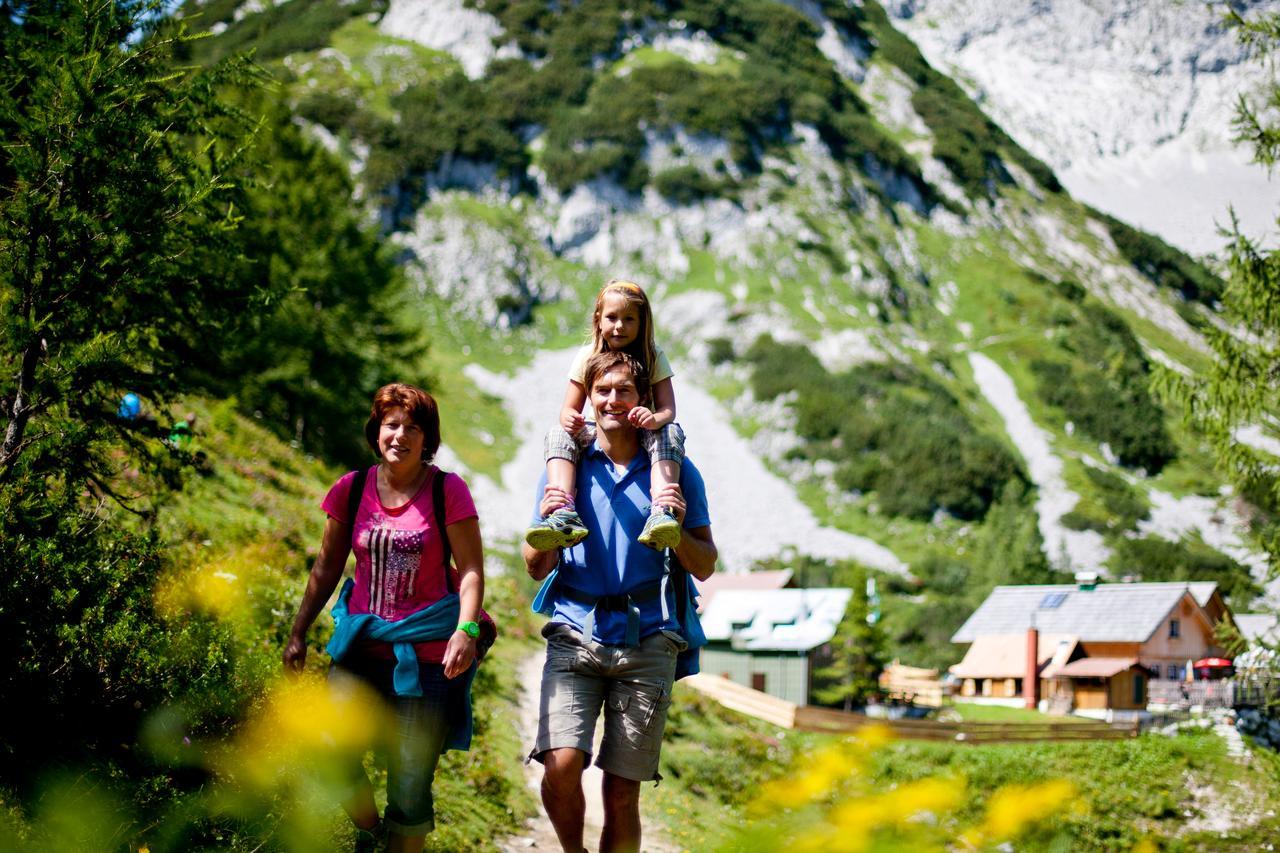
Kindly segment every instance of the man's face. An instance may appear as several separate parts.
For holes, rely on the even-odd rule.
[[[598,428],[607,431],[631,426],[627,420],[627,413],[640,402],[633,375],[626,366],[617,366],[596,377],[591,390],[591,403],[596,416]]]

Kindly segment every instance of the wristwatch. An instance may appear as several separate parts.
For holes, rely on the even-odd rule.
[[[478,638],[479,632],[479,626],[477,622],[473,621],[466,622],[461,622],[456,629],[462,631],[473,639]]]

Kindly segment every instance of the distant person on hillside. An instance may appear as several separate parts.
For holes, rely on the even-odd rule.
[[[354,546],[356,561],[354,580],[347,580],[334,607],[335,633],[327,649],[333,659],[328,680],[339,691],[358,680],[370,685],[387,700],[396,718],[394,743],[388,752],[387,813],[380,819],[369,780],[361,766],[351,767],[352,795],[344,805],[359,830],[357,849],[378,850],[386,838],[392,851],[422,851],[425,835],[434,829],[432,782],[438,759],[445,749],[469,749],[471,734],[470,684],[474,674],[484,586],[482,545],[476,509],[466,484],[455,474],[446,475],[431,463],[440,443],[439,412],[432,396],[410,385],[390,384],[377,391],[365,429],[366,441],[380,460],[375,466],[346,474],[335,483],[321,504],[328,517],[319,554],[313,567],[283,657],[286,668],[301,670],[307,653],[306,634],[342,576],[348,555]],[[457,570],[448,565],[446,554],[451,550]]]
[[[637,851],[640,847],[639,791],[642,782],[658,779],[659,755],[678,659],[688,646],[705,644],[691,599],[689,574],[703,581],[713,573],[717,557],[702,478],[692,462],[682,465],[678,482],[667,483],[652,496],[671,509],[678,533],[671,551],[661,552],[633,544],[646,522],[653,465],[644,448],[643,431],[631,416],[650,390],[644,365],[624,351],[612,350],[590,356],[582,374],[597,420],[594,441],[583,453],[576,475],[579,514],[593,535],[561,553],[555,547],[526,543],[522,551],[530,576],[544,582],[534,606],[552,618],[542,632],[547,641],[537,739],[530,757],[545,764],[541,797],[565,851],[583,851],[584,809],[582,773],[593,752],[593,732],[603,706],[605,733],[596,763],[603,771],[604,822],[600,851]],[[535,518],[547,517],[567,504],[571,493],[544,476],[539,484]]]
[[[681,537],[679,524],[671,507],[660,497],[667,485],[679,482],[685,436],[677,423],[672,368],[662,349],[655,344],[651,306],[643,289],[633,282],[615,279],[609,281],[597,296],[591,320],[591,342],[580,348],[570,369],[559,423],[548,432],[544,446],[548,480],[564,497],[564,503],[544,517],[537,518],[526,534],[526,542],[535,549],[545,550],[575,545],[589,534],[576,508],[575,468],[584,451],[592,446],[596,429],[582,417],[588,396],[584,374],[586,362],[595,353],[626,352],[638,361],[649,378],[650,392],[630,411],[630,423],[641,430],[638,436],[652,464],[652,487],[649,514],[636,540],[658,550],[672,547]]]

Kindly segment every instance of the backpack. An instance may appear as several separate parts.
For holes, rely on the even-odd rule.
[[[444,480],[449,473],[437,468],[432,485],[433,514],[436,525],[441,534],[443,553],[443,569],[448,592],[454,594],[458,592],[452,564],[452,552],[445,522],[444,493]],[[476,651],[476,661],[482,661],[497,638],[497,625],[486,611],[481,609],[477,621],[479,628]],[[356,469],[348,499],[348,517],[351,521],[353,549],[355,545],[355,522],[356,514],[367,480],[368,468]]]

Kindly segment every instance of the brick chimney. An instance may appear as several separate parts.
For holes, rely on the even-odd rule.
[[[1027,709],[1035,710],[1038,706],[1039,696],[1038,661],[1038,629],[1033,626],[1028,628],[1026,642],[1026,665],[1023,682],[1023,688],[1024,704]]]

